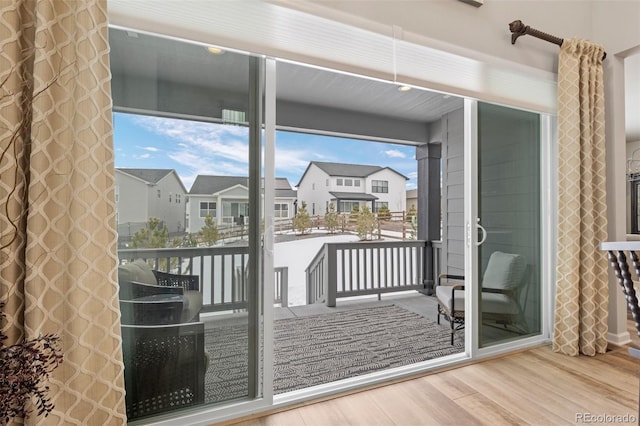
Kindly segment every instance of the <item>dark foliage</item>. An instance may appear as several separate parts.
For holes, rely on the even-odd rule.
[[[9,346],[5,346],[6,335],[0,331],[0,424],[5,424],[15,417],[28,417],[32,410],[28,409],[28,401],[34,397],[38,415],[48,415],[54,407],[47,394],[50,388],[42,383],[49,379],[50,373],[62,362],[63,358],[59,337],[53,334],[49,334],[17,344]],[[4,322],[5,316],[3,309],[5,304],[0,302],[0,325]]]

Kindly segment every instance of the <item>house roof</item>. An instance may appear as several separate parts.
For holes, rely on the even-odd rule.
[[[189,192],[190,195],[201,194],[214,194],[237,185],[242,185],[248,188],[248,178],[243,176],[198,175],[195,180]],[[287,178],[277,177],[275,183],[275,188],[276,196],[281,197],[296,197],[296,191],[293,190]]]
[[[371,201],[376,200],[379,198],[371,194],[354,192],[340,192],[330,191],[329,193],[337,199],[340,200],[358,200]]]
[[[312,164],[319,168],[330,176],[365,178],[376,172],[387,169],[401,176],[406,180],[410,179],[392,168],[373,165],[350,164],[344,163],[323,162],[311,161],[296,186],[299,186]]]
[[[190,189],[189,194],[214,194],[237,185],[242,185],[248,188],[248,177],[244,176],[231,176],[209,175],[198,175]]]
[[[152,184],[158,184],[156,183],[174,170],[172,169],[149,169],[127,168],[118,168],[116,169],[138,178]]]
[[[137,178],[149,184],[157,184],[161,180],[168,175],[173,173],[181,185],[184,192],[187,193],[186,187],[184,185],[180,177],[174,169],[151,169],[129,168],[116,168],[116,170],[129,175]]]

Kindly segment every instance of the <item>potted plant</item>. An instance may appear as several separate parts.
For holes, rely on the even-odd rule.
[[[49,387],[45,383],[49,378],[51,373],[63,360],[59,337],[53,334],[49,334],[32,339],[26,339],[19,343],[5,347],[6,335],[0,331],[0,424],[7,424],[13,417],[28,417],[32,411],[29,407],[29,401],[34,398],[38,414],[47,416],[54,407],[48,396]],[[5,319],[4,302],[0,302],[0,327]]]

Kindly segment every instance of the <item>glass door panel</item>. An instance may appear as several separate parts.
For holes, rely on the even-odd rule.
[[[260,348],[263,342],[259,307],[261,191],[260,156],[262,117],[261,59],[238,53],[211,51],[203,45],[141,33],[111,28],[110,33],[118,230],[121,273],[119,277],[128,420],[178,412],[182,409],[240,399],[253,399],[260,396]]]
[[[476,262],[478,285],[477,309],[479,333],[478,346],[483,347],[541,333],[541,235],[540,118],[539,114],[478,102],[477,119],[477,226],[479,231]]]

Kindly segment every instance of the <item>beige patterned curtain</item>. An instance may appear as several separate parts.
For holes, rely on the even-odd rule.
[[[602,47],[580,39],[565,39],[560,52],[558,71],[559,173],[557,277],[553,350],[572,356],[583,354],[592,356],[606,351],[608,288],[607,260],[598,249],[598,244],[607,239],[607,222],[606,218],[604,98],[602,60],[604,52]]]
[[[46,419],[33,414],[26,420],[27,424],[117,425],[126,423],[116,275],[116,247],[113,156],[106,0],[15,0],[0,2],[0,254],[0,299],[7,302],[6,311],[9,322],[3,327],[10,344],[48,332],[60,335],[65,361],[53,373],[49,393],[55,409]]]

